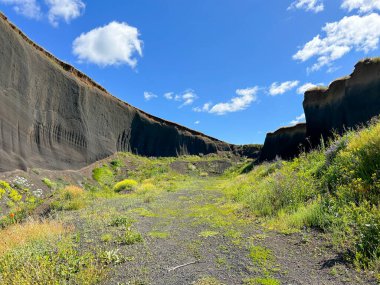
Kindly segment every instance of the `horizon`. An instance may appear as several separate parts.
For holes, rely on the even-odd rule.
[[[209,3],[196,2],[170,6],[171,0],[159,1],[148,6],[143,2],[135,0],[112,6],[108,3],[91,3],[79,0],[65,0],[73,5],[64,10],[54,1],[29,1],[29,6],[23,6],[20,1],[0,0],[1,11],[33,41],[61,60],[70,64],[97,82],[117,98],[149,114],[186,127],[232,144],[263,144],[266,133],[304,121],[302,105],[304,88],[319,85],[328,86],[334,79],[351,74],[355,63],[364,58],[377,56],[380,36],[380,5],[357,6],[355,1],[343,0],[330,3],[319,1],[286,1],[277,6],[245,0],[237,5],[232,1],[225,1],[219,8]],[[368,27],[363,36],[357,39],[357,35],[363,26]],[[256,18],[251,19],[250,8],[256,8]],[[266,29],[256,27],[256,22],[267,24]],[[262,44],[254,39],[264,37]],[[97,18],[98,10],[105,12]],[[343,33],[349,29],[355,34]],[[278,49],[279,43],[283,43],[282,49]],[[160,13],[151,12],[156,8]],[[184,21],[183,14],[189,15]],[[277,56],[269,57],[277,51]],[[270,37],[272,31],[278,32]]]

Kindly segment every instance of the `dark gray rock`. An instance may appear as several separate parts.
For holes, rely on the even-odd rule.
[[[146,156],[174,156],[184,154],[205,154],[231,150],[231,145],[176,124],[158,118],[145,113],[117,99],[88,77],[71,66],[60,61],[30,40],[0,13],[0,171],[36,167],[48,169],[76,169],[108,156],[118,151],[128,151]]]
[[[350,76],[339,79],[331,83],[328,88],[318,88],[306,91],[303,105],[305,112],[307,124],[307,134],[313,146],[319,145],[321,138],[328,139],[335,132],[341,134],[346,130],[368,122],[371,118],[380,114],[380,59],[368,59],[358,62],[355,66],[354,72]]]
[[[260,154],[259,161],[269,161],[273,160],[277,157],[284,159],[289,159],[293,158],[300,153],[300,150],[304,149],[306,141],[306,124],[299,124],[294,126],[281,128],[273,133],[268,133],[266,137],[264,145]]]

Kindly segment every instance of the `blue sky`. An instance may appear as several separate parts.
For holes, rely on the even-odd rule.
[[[380,0],[279,0],[275,1],[253,0],[119,0],[97,1],[75,0],[0,0],[0,9],[33,40],[62,60],[68,62],[87,74],[117,97],[149,113],[200,131],[225,141],[238,144],[263,143],[266,133],[303,119],[301,87],[308,83],[328,85],[334,79],[351,73],[356,62],[366,56],[379,56],[380,22]]]

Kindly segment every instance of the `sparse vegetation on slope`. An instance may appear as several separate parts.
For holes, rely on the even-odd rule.
[[[226,194],[233,200],[244,204],[258,217],[264,218],[263,222],[266,227],[288,233],[300,230],[305,227],[315,228],[331,234],[337,247],[345,253],[347,259],[352,260],[357,266],[374,270],[379,272],[380,268],[380,142],[380,122],[376,121],[369,126],[360,130],[349,132],[317,150],[303,154],[291,161],[277,161],[260,165],[247,174],[239,174],[240,170],[231,171],[217,187],[223,187]]]

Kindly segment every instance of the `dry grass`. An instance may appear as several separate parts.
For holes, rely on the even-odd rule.
[[[0,256],[1,256],[11,249],[22,246],[32,241],[39,240],[48,239],[51,237],[62,235],[69,230],[62,225],[62,224],[56,221],[31,221],[21,224],[16,224],[9,227],[5,229],[0,231]]]
[[[85,193],[84,189],[80,187],[72,185],[65,187],[63,191],[63,195],[69,199],[74,199],[82,197]]]

